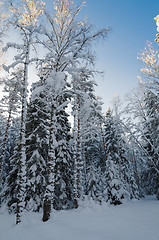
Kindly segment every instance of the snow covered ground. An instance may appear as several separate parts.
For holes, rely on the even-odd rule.
[[[93,203],[91,205],[87,203],[76,210],[57,212],[53,211],[51,219],[46,224],[41,221],[42,214],[25,213],[23,217],[23,222],[17,226],[15,224],[15,216],[0,212],[0,240],[159,240],[159,202],[154,198],[150,197],[139,201],[132,201],[119,206],[109,206],[105,205],[99,206]]]

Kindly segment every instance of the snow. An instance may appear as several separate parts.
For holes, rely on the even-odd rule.
[[[53,88],[55,92],[60,92],[64,87],[66,83],[65,80],[65,74],[62,72],[57,72],[54,70],[52,70],[50,74],[46,80],[47,85],[52,87]]]
[[[27,239],[36,240],[159,240],[159,202],[153,197],[147,197],[147,198],[139,201],[133,200],[119,206],[109,206],[105,204],[101,206],[91,202],[91,204],[88,202],[82,203],[77,210],[61,211],[53,211],[50,221],[44,223],[41,221],[42,213],[34,214],[36,213],[25,213],[22,220],[22,223],[17,226],[14,224],[15,220],[15,216],[7,213],[0,213],[0,227],[1,239],[6,240],[29,240]]]

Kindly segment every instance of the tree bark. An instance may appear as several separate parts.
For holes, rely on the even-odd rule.
[[[21,215],[23,211],[25,206],[24,206],[26,187],[26,141],[25,137],[26,127],[26,118],[27,98],[27,92],[28,76],[29,58],[30,52],[30,48],[32,33],[30,33],[28,37],[29,38],[25,40],[27,41],[26,56],[24,66],[24,79],[23,83],[22,102],[21,120],[20,139],[20,148],[19,152],[20,154],[18,164],[19,172],[18,170],[19,186],[19,191],[17,195],[17,199],[16,220],[16,224],[19,224],[21,221]]]
[[[107,162],[107,154],[105,142],[103,131],[102,126],[102,124],[100,124],[101,133],[103,145],[104,148],[105,158]]]
[[[55,182],[55,174],[54,172],[56,159],[55,154],[55,145],[56,129],[56,123],[57,121],[55,112],[55,108],[56,107],[52,106],[51,118],[50,127],[49,147],[48,154],[47,173],[47,184],[45,192],[43,207],[43,216],[42,220],[45,222],[49,220],[50,219],[51,209],[52,203],[53,205]]]

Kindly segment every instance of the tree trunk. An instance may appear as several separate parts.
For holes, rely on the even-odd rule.
[[[78,206],[77,197],[77,161],[76,163],[77,159],[77,143],[76,128],[76,114],[74,114],[74,122],[73,137],[74,140],[73,145],[73,155],[74,171],[74,182],[73,186],[74,198],[74,206],[77,210]],[[76,111],[75,108],[74,111]]]
[[[27,98],[27,94],[28,74],[29,60],[30,48],[31,38],[31,34],[30,34],[27,40],[26,59],[25,58],[24,69],[24,79],[23,83],[22,102],[21,120],[20,139],[20,148],[19,152],[20,154],[18,164],[19,172],[18,170],[19,186],[19,191],[17,195],[17,200],[16,219],[16,224],[20,223],[21,221],[21,215],[24,209],[25,205],[25,201],[26,185],[26,141],[25,137],[26,127],[26,118]]]
[[[81,196],[81,132],[80,115],[80,107],[81,109],[80,102],[80,96],[78,96],[77,99],[77,110],[78,114],[77,119],[77,130],[76,129],[76,115],[74,116],[74,207],[77,208],[78,208],[78,200]],[[75,132],[77,131],[77,136],[75,133]]]
[[[51,212],[51,207],[53,203],[54,197],[55,179],[55,172],[54,174],[55,168],[55,164],[56,160],[55,153],[55,148],[56,142],[55,144],[56,128],[56,123],[57,121],[54,107],[52,107],[51,120],[50,124],[50,128],[49,147],[48,154],[47,173],[47,184],[45,192],[43,207],[43,216],[42,220],[45,222],[49,220]]]
[[[107,162],[107,154],[105,142],[103,131],[102,126],[102,124],[100,124],[101,133],[103,145],[104,148],[105,158]]]
[[[132,151],[132,155],[133,161],[134,171],[135,175],[134,173],[135,177],[135,179],[138,186],[139,188],[140,184],[139,177],[137,166],[136,158],[135,157],[135,153],[133,149]]]
[[[51,209],[51,201],[48,197],[47,195],[44,200],[43,207],[43,216],[42,221],[45,222],[49,220],[50,219]]]

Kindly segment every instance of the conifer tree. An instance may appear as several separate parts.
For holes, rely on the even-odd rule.
[[[2,176],[2,181],[1,198],[2,204],[5,204],[10,212],[16,212],[17,195],[18,191],[18,183],[17,181],[18,167],[17,163],[18,159],[18,142],[20,127],[20,119],[18,118],[14,118],[16,119],[12,119],[10,126],[8,130],[8,136],[6,144],[6,148]]]
[[[121,204],[123,199],[128,198],[129,198],[129,193],[126,185],[128,180],[126,177],[126,173],[127,169],[125,163],[125,159],[122,152],[122,149],[120,149],[119,143],[122,139],[119,139],[119,134],[115,125],[115,121],[111,112],[110,109],[109,109],[106,115],[106,118],[104,123],[104,127],[105,141],[107,152],[106,171],[105,175],[107,184],[105,190],[106,201],[110,202],[112,204],[116,205]]]
[[[55,176],[55,193],[54,208],[58,210],[72,208],[73,206],[73,194],[72,190],[73,186],[72,184],[73,168],[73,163],[71,154],[70,143],[71,136],[70,131],[70,124],[68,120],[68,114],[66,113],[67,101],[70,97],[70,96],[71,95],[66,92],[64,92],[63,96],[59,97],[59,101],[60,105],[66,104],[57,112],[57,120],[58,124],[57,129],[57,134],[56,138],[58,143],[56,149],[56,155]]]
[[[102,180],[103,182],[101,169],[102,167],[104,171],[103,161],[103,157],[101,153],[103,149],[101,144],[102,141],[101,136],[101,126],[100,126],[102,114],[101,109],[101,103],[98,98],[94,97],[92,92],[91,94],[93,98],[89,107],[90,111],[88,120],[83,128],[84,132],[83,137],[83,141],[85,146],[84,157],[86,172],[86,176],[89,176],[88,178],[86,177],[86,194],[89,195],[89,191],[94,191],[93,195],[94,197],[93,201],[94,200],[100,203],[102,201],[103,195]],[[91,186],[95,188],[91,190]],[[93,183],[94,181],[94,184],[90,184]]]
[[[7,112],[8,118],[7,116],[7,121],[5,129],[5,133],[4,135],[2,148],[0,160],[0,178],[1,180],[3,167],[5,157],[6,145],[8,136],[8,132],[11,122],[12,118],[12,114],[13,115],[17,114],[19,108],[21,104],[21,100],[22,84],[22,69],[20,68],[12,72],[10,78],[6,79],[3,80],[4,87],[3,90],[4,95],[3,96],[0,102],[1,106],[3,112]]]
[[[36,95],[37,88],[42,88],[43,84],[43,80],[40,80],[34,84],[32,88],[32,92],[29,105],[27,109],[26,130],[26,154],[27,176],[27,181],[26,198],[27,204],[26,209],[33,211],[39,211],[42,206],[43,199],[46,185],[46,167],[48,155],[48,125],[49,127],[48,118],[49,120],[46,104],[46,97],[42,91]]]
[[[66,168],[66,174],[68,170],[69,152],[67,148],[67,133],[64,129],[68,130],[66,126],[67,126],[67,122],[63,122],[67,120],[67,115],[65,115],[65,109],[67,106],[67,96],[65,99],[66,75],[63,73],[52,70],[52,71],[46,79],[43,91],[46,93],[47,109],[49,113],[49,128],[48,151],[48,158],[46,171],[47,171],[46,187],[45,192],[44,198],[43,215],[43,221],[47,221],[50,217],[51,211],[52,206],[55,200],[55,183],[56,185],[57,195],[61,196],[61,201],[64,201],[61,190],[65,189],[66,194],[67,182],[64,183],[64,178],[62,178],[62,172],[65,166]],[[59,176],[59,169],[60,171],[60,179]],[[62,128],[64,123],[65,123],[64,127]],[[60,114],[63,113],[62,117]],[[63,130],[63,134],[61,131]],[[69,195],[69,191],[67,194]],[[61,206],[58,207],[61,208]],[[62,133],[62,137],[61,134]]]

